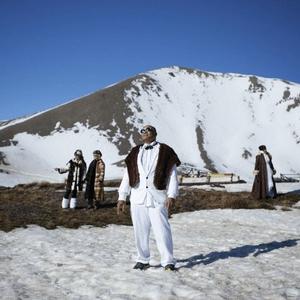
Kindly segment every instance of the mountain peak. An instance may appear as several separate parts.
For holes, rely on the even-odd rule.
[[[52,169],[67,162],[76,148],[82,149],[87,159],[91,160],[93,150],[101,148],[107,167],[107,176],[111,178],[120,177],[123,171],[122,161],[132,146],[140,143],[139,130],[146,123],[152,124],[157,128],[159,141],[170,144],[178,154],[182,162],[201,169],[235,173],[246,179],[251,177],[256,149],[259,144],[267,144],[274,157],[274,162],[282,172],[300,172],[300,165],[286,156],[286,152],[296,156],[300,149],[300,124],[299,120],[300,98],[300,85],[253,75],[208,72],[186,67],[171,66],[143,73],[80,98],[28,117],[0,123],[0,180],[12,184],[47,178],[54,181],[60,178]]]

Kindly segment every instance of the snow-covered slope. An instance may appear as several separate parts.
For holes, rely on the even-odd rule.
[[[107,167],[107,178],[121,177],[123,169],[121,162],[132,145],[139,143],[138,131],[143,124],[152,123],[158,130],[158,140],[170,144],[176,151],[183,162],[191,164],[201,169],[205,169],[236,173],[246,180],[251,180],[252,168],[258,144],[266,144],[273,156],[274,163],[278,172],[287,173],[300,172],[300,161],[298,157],[300,150],[300,85],[282,80],[235,74],[210,73],[192,69],[173,67],[151,71],[137,76],[63,105],[15,122],[0,124],[0,185],[13,185],[20,182],[27,182],[35,180],[46,180],[55,181],[63,179],[53,171],[54,167],[64,165],[72,156],[75,149],[82,149],[89,163],[93,149],[101,148]]]

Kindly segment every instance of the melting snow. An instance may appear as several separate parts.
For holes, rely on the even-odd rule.
[[[174,240],[174,252],[179,270],[177,273],[166,272],[158,266],[159,256],[151,236],[152,262],[153,267],[144,272],[133,270],[135,255],[133,232],[131,227],[112,225],[105,228],[98,228],[86,226],[76,230],[61,228],[51,231],[35,226],[24,229],[18,229],[8,233],[0,232],[0,294],[2,299],[121,299],[195,299],[199,300],[236,299],[242,300],[257,299],[300,299],[300,209],[287,212],[259,210],[213,210],[192,212],[175,215],[171,220]]]

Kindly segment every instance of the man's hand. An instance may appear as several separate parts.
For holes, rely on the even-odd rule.
[[[168,211],[170,217],[171,213],[171,210],[175,203],[175,199],[173,198],[167,198],[166,203],[165,201],[165,205]]]
[[[126,201],[124,200],[118,200],[117,207],[117,215],[120,215],[121,213],[125,213],[126,207]]]

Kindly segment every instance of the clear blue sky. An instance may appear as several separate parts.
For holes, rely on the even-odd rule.
[[[300,83],[300,0],[141,0],[0,0],[0,120],[9,119],[43,110],[99,89],[142,72],[161,67],[173,65],[192,67],[209,71],[244,73],[286,79]]]

